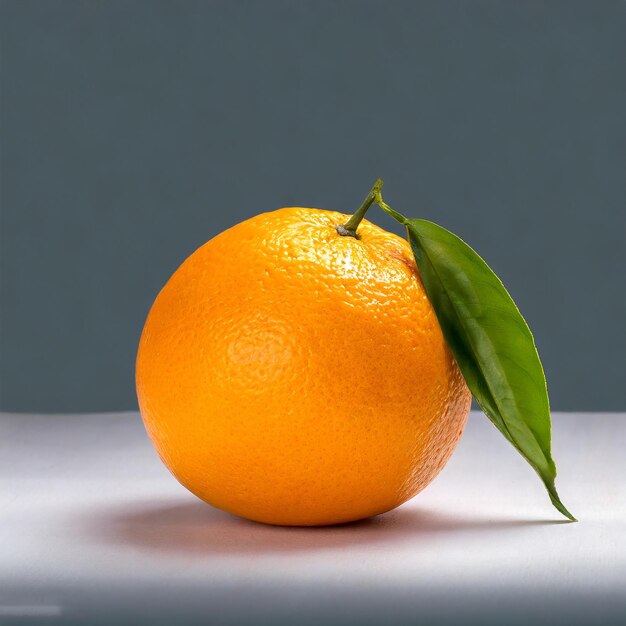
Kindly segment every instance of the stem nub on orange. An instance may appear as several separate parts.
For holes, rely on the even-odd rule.
[[[210,504],[240,516],[272,524],[317,525],[347,522],[391,510],[419,492],[439,473],[456,446],[469,413],[471,397],[425,293],[408,242],[364,220],[358,226],[358,236],[343,236],[336,228],[347,223],[348,215],[315,209],[285,208],[249,219],[211,239],[184,262],[160,292],[147,318],[137,355],[136,380],[140,409],[148,432],[163,462],[186,488]]]

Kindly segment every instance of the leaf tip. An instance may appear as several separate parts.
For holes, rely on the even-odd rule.
[[[574,522],[578,522],[578,519],[572,515],[562,503],[560,503],[560,506],[556,506],[556,507],[569,521]]]
[[[551,501],[555,508],[563,515],[572,522],[578,522],[578,519],[574,517],[564,505],[560,499],[553,482],[546,484]]]

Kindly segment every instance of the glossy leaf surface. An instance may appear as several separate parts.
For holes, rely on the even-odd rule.
[[[407,219],[381,201],[380,206],[407,227],[410,242],[426,290],[446,339],[476,400],[486,415],[535,470],[545,484],[553,504],[567,518],[576,520],[562,503],[555,488],[556,467],[551,455],[551,422],[548,394],[543,368],[536,349],[532,333],[511,297],[499,279],[478,254],[457,236],[440,226],[422,219]]]

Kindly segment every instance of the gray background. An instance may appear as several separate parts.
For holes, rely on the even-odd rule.
[[[379,175],[385,179],[386,198],[398,211],[435,220],[461,235],[483,255],[507,285],[533,329],[546,368],[553,407],[562,410],[614,410],[626,408],[623,364],[625,307],[623,290],[626,147],[625,113],[626,3],[598,1],[263,2],[42,2],[2,0],[1,386],[1,409],[24,411],[95,411],[135,408],[133,363],[141,327],[155,294],[179,263],[199,245],[228,226],[260,212],[293,204],[351,211]],[[375,209],[370,216],[381,225],[402,232]]]

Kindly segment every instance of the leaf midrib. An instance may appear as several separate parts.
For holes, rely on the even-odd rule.
[[[500,415],[501,421],[511,442],[514,442],[516,447],[520,450],[519,442],[514,438],[504,417],[501,407],[487,378],[483,376],[482,371],[483,362],[478,356],[471,339],[469,343],[471,350],[472,356],[477,363],[481,365],[479,369],[480,375],[486,386],[489,391],[490,398],[496,407]],[[455,314],[456,319],[463,330],[466,336],[471,337],[467,330],[464,321],[460,316],[456,305],[453,300],[449,297],[447,288],[442,280],[440,275],[432,261],[430,256],[425,248],[421,246],[423,252],[428,259],[430,265],[442,286],[444,286],[444,290],[447,299],[450,303]],[[539,473],[538,469],[532,463],[534,470]],[[417,234],[418,241],[421,235]]]

